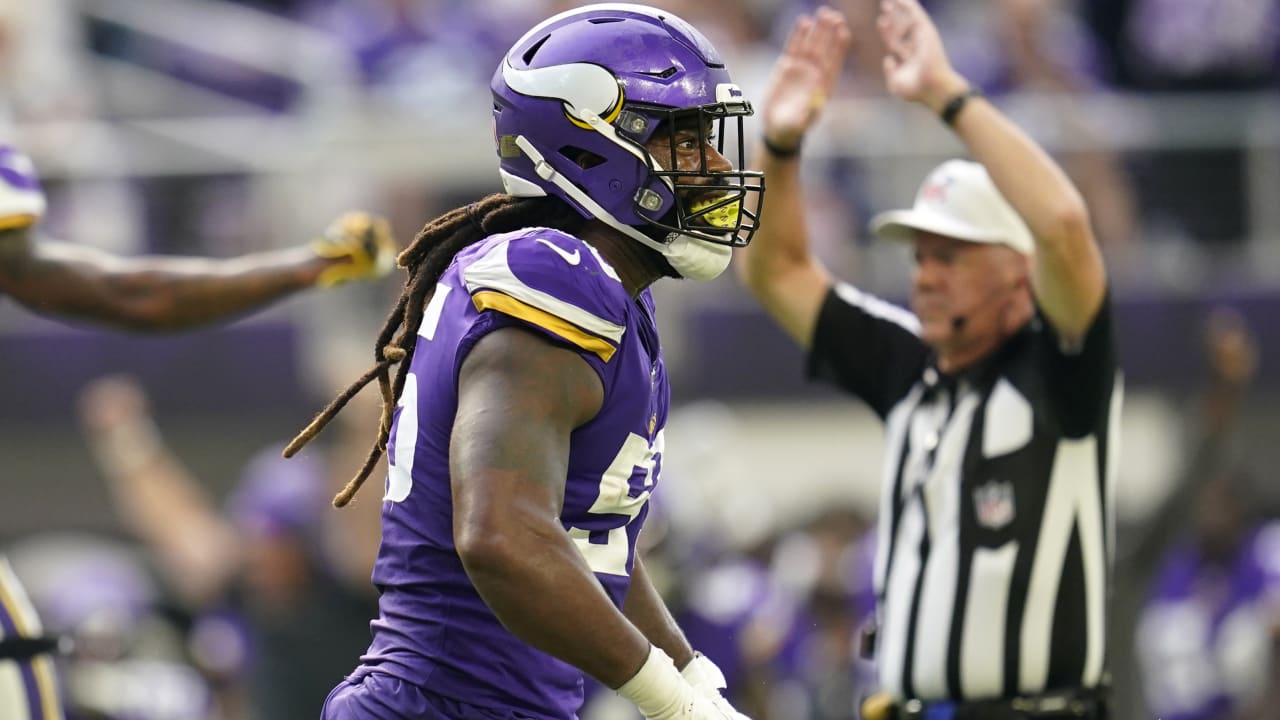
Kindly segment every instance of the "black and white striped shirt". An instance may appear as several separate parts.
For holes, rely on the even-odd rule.
[[[840,283],[828,295],[821,310],[809,359],[809,374],[830,380],[866,401],[886,423],[886,451],[876,566],[879,626],[877,657],[883,689],[897,698],[972,700],[1031,695],[1055,688],[1099,686],[1105,665],[1105,608],[1114,537],[1112,492],[1122,386],[1115,355],[1108,298],[1078,349],[1066,352],[1050,327],[1038,316],[979,364],[951,377],[937,372],[913,314]]]

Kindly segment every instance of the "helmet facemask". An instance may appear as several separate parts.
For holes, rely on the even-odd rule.
[[[758,225],[759,197],[765,186],[762,172],[741,169],[746,154],[742,120],[753,113],[749,102],[738,100],[678,109],[629,104],[615,121],[619,139],[634,144],[646,163],[651,180],[642,184],[634,199],[636,215],[658,231],[659,240],[672,233],[703,241],[740,248],[748,244]],[[681,135],[687,131],[696,131],[700,161],[696,170],[667,168],[647,150],[637,137],[666,138],[667,158],[676,159]],[[707,150],[712,141],[716,151],[730,163],[731,169],[712,169]],[[726,155],[726,126],[731,127],[736,152]],[[665,194],[655,179],[668,189]],[[657,127],[650,134],[644,131]]]

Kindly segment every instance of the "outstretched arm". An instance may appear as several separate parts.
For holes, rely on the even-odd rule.
[[[16,150],[0,145],[0,295],[8,295],[36,313],[56,318],[108,325],[130,330],[160,332],[179,330],[240,316],[294,292],[317,285],[328,286],[353,279],[382,277],[393,269],[396,248],[386,221],[364,213],[347,213],[336,220],[321,237],[307,246],[224,259],[159,256],[123,258],[83,246],[38,240],[34,231],[46,206],[32,162]]]
[[[824,6],[813,17],[801,16],[796,22],[781,55],[775,64],[772,77],[762,102],[763,142],[757,144],[753,157],[767,178],[760,226],[748,247],[738,251],[736,266],[740,278],[779,324],[802,348],[810,345],[822,303],[833,280],[814,255],[810,247],[799,172],[799,148],[805,134],[817,120],[836,83],[851,38],[844,16]]]
[[[225,259],[159,256],[124,258],[83,246],[35,239],[30,227],[0,232],[0,294],[8,295],[34,312],[51,317],[113,326],[133,331],[166,332],[190,328],[241,316],[302,289],[333,283],[334,277],[371,278],[383,275],[391,269],[395,247],[384,221],[360,213],[357,220],[342,219],[316,244]]]
[[[1086,206],[1076,188],[1049,155],[989,102],[979,97],[969,97],[954,118],[953,129],[977,162],[985,167],[998,189],[1025,221],[1035,239],[1036,255],[1032,285],[1039,305],[1062,338],[1082,338],[1100,308],[1105,292],[1106,277],[1100,253],[1095,241]],[[878,27],[888,51],[883,63],[888,91],[905,100],[916,102],[939,114],[953,101],[971,89],[967,81],[952,68],[933,22],[916,0],[882,0]]]

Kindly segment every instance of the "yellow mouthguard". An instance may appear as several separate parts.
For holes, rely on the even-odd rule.
[[[740,213],[740,200],[734,199],[733,201],[699,216],[696,218],[709,226],[724,229],[731,229],[737,226]],[[725,200],[724,195],[703,198],[694,203],[690,208],[690,213],[696,213],[703,209]]]

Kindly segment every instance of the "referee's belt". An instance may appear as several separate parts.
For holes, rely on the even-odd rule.
[[[863,720],[1105,720],[1109,717],[1106,691],[1101,689],[1071,689],[1053,691],[1039,695],[980,701],[931,701],[911,700],[895,703],[883,695],[872,695],[862,705]]]

